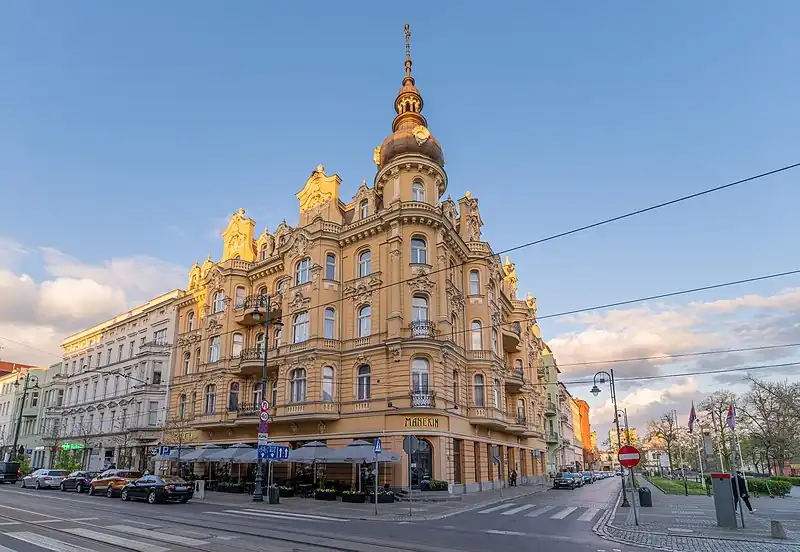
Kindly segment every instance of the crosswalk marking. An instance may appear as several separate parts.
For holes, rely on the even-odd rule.
[[[323,516],[311,514],[305,514],[293,512],[285,511],[277,512],[279,511],[268,512],[270,513],[280,514],[289,517],[294,517],[304,519],[322,519],[328,521],[339,521],[344,522],[349,521],[348,519],[328,516]],[[243,511],[253,513],[264,513],[264,510],[260,510],[247,508],[244,508]]]
[[[527,504],[529,505],[524,505],[513,509],[502,512],[502,515],[510,516],[530,509],[535,507],[535,505],[533,504]]]
[[[578,518],[578,521],[583,521],[590,522],[594,517],[600,510],[599,508],[590,508]]]
[[[83,547],[34,533],[28,532],[13,532],[9,533],[3,533],[7,536],[43,548],[56,552],[91,552],[91,550]]]
[[[562,510],[551,516],[550,515],[550,519],[562,519],[566,518],[569,514],[577,510],[577,507],[567,507]]]
[[[17,551],[6,547],[2,545],[0,545],[0,552],[17,552]]]
[[[134,527],[123,525],[112,525],[107,528],[111,530],[144,537],[149,539],[187,546],[197,546],[209,544],[209,541],[201,540],[174,534],[164,533],[138,527]]]
[[[217,511],[209,511],[204,513],[209,514],[229,516],[249,516],[257,518],[264,518],[281,519],[285,521],[303,521],[323,523],[337,522],[342,524],[351,520],[339,518],[334,518],[323,516],[304,516],[300,517],[296,514],[290,514],[283,512],[267,511],[261,512],[257,512],[241,510],[225,510],[221,512]]]
[[[485,514],[490,513],[507,508],[514,506],[515,506],[515,503],[507,503],[497,506],[493,507],[477,512],[480,514]]]
[[[555,508],[555,506],[551,505],[549,506],[544,506],[528,514],[526,514],[526,517],[536,517],[541,515]]]
[[[161,546],[133,540],[129,538],[107,533],[100,532],[82,528],[66,528],[65,532],[100,542],[126,548],[140,552],[165,552],[170,549]]]

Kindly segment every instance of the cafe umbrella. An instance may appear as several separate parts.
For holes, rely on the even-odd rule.
[[[253,450],[252,446],[242,443],[237,443],[228,447],[217,450],[208,455],[204,460],[209,461],[224,462],[239,461],[239,458],[245,454]]]

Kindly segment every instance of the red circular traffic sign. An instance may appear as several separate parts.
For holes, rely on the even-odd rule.
[[[618,454],[618,458],[622,466],[629,468],[637,466],[640,462],[640,451],[635,447],[627,445],[620,448]]]

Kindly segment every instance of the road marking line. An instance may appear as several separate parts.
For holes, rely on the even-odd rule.
[[[18,551],[8,548],[4,546],[0,545],[0,552],[18,552]]]
[[[152,528],[160,527],[160,525],[141,522],[136,521],[129,519],[122,519],[121,521],[132,524],[139,525]]]
[[[165,552],[169,550],[168,548],[133,540],[129,538],[116,535],[99,532],[82,528],[68,528],[63,531],[81,537],[137,551],[138,552]]]
[[[6,522],[0,522],[0,526],[2,526],[17,525],[21,523],[22,522],[16,521],[10,521]]]
[[[175,544],[191,546],[198,546],[208,544],[210,542],[174,534],[164,533],[138,527],[134,527],[123,525],[111,525],[108,529],[156,540]]]
[[[222,535],[214,537],[219,540],[228,541],[240,538],[239,536],[233,535]]]
[[[61,518],[54,516],[49,515],[38,512],[11,506],[0,504],[0,508],[5,508],[23,512],[28,513],[34,514],[38,516],[43,517],[51,518],[60,520]]]
[[[4,533],[5,535],[34,545],[43,548],[57,552],[91,552],[91,550],[77,545],[29,532],[15,532],[11,533]]]
[[[515,503],[506,503],[498,506],[492,507],[478,512],[478,514],[484,514],[493,512],[514,506],[515,506]]]
[[[486,530],[485,533],[489,534],[504,535],[520,536],[524,536],[527,534],[520,532],[504,530]]]
[[[60,519],[46,519],[44,520],[28,521],[27,523],[38,524],[55,523],[66,522],[70,520]]]
[[[600,508],[590,508],[578,518],[578,521],[584,521],[589,522],[593,519],[596,514],[600,512]]]
[[[84,518],[72,518],[67,521],[76,521],[81,522],[88,521],[92,521],[100,519],[101,518],[95,517],[88,517]]]
[[[555,508],[555,506],[551,505],[549,506],[545,506],[528,514],[525,515],[525,517],[536,517],[549,511]]]
[[[527,510],[535,507],[535,505],[533,504],[527,504],[529,505],[524,505],[501,513],[501,515],[510,516]]]
[[[241,511],[260,514],[263,513],[279,514],[291,517],[296,517],[302,519],[320,519],[328,521],[337,521],[346,522],[350,519],[316,515],[284,511],[266,511],[246,508]]]
[[[550,519],[563,519],[576,510],[577,510],[577,507],[567,507],[552,516],[550,516]]]
[[[227,510],[222,512],[214,511],[208,511],[202,513],[209,514],[237,517],[246,516],[250,516],[258,518],[263,518],[280,519],[286,521],[304,521],[320,523],[330,523],[331,521],[313,518],[314,519],[308,519],[288,517],[282,515],[270,513],[259,513],[231,510]]]

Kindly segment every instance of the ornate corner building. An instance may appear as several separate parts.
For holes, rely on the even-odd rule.
[[[283,221],[273,232],[255,233],[256,223],[241,209],[233,214],[223,235],[223,253],[218,263],[208,259],[190,270],[187,293],[175,302],[178,326],[170,392],[171,418],[191,423],[194,443],[256,443],[262,372],[266,357],[270,439],[295,447],[312,440],[323,440],[330,446],[344,446],[353,439],[382,439],[384,449],[404,455],[402,464],[388,470],[380,479],[398,487],[427,477],[448,481],[457,493],[495,488],[515,469],[521,482],[546,473],[544,345],[537,325],[535,298],[516,299],[517,275],[508,257],[503,263],[482,238],[479,201],[468,192],[456,202],[450,198],[442,146],[431,133],[423,112],[423,98],[413,79],[407,29],[405,75],[394,103],[392,133],[373,151],[377,169],[371,187],[363,181],[350,201],[340,198],[341,179],[318,165],[299,193],[299,223],[294,227]],[[403,450],[404,438],[413,435],[421,441],[410,462]],[[329,479],[350,479],[350,467],[346,473],[326,474]]]

